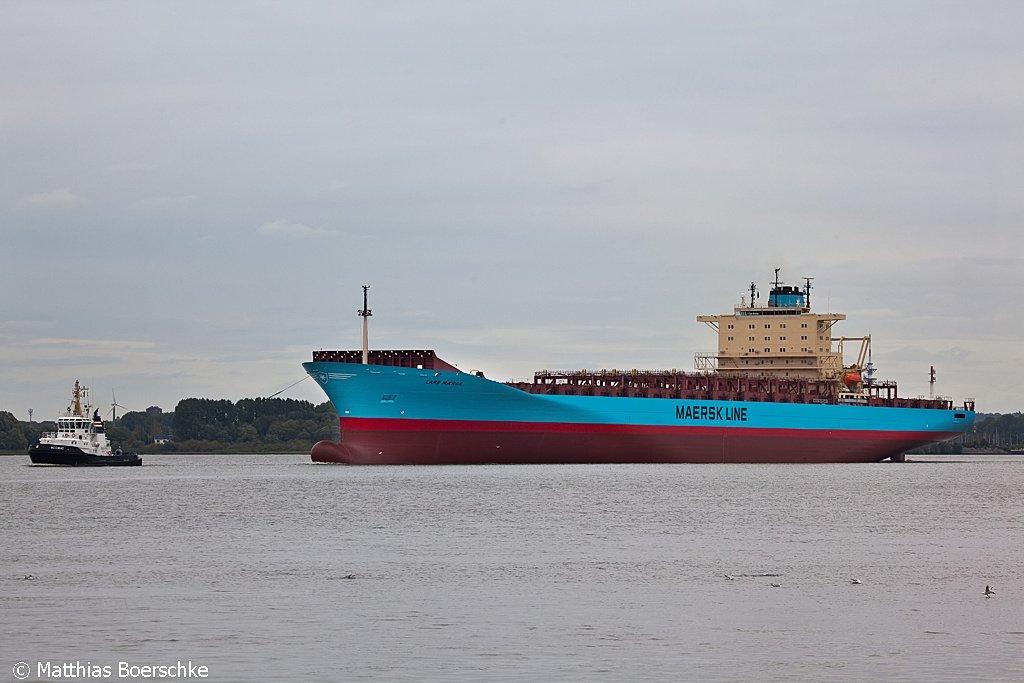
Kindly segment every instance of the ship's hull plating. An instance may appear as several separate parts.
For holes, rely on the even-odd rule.
[[[443,464],[642,463],[805,463],[881,461],[926,443],[953,437],[956,433],[902,433],[824,430],[700,428],[650,429],[609,425],[606,429],[570,424],[522,425],[511,423],[467,423],[459,421],[387,420],[340,418],[342,442],[318,442],[311,453],[313,461],[355,464]]]
[[[318,381],[338,411],[341,441],[316,443],[311,453],[313,461],[362,464],[697,463],[828,463],[881,461],[922,445],[951,438],[968,429],[975,416],[969,411],[759,402],[533,395],[471,374],[314,361],[303,366]]]
[[[76,447],[44,444],[38,444],[31,446],[28,452],[32,463],[65,466],[135,466],[143,464],[140,456],[134,453],[127,453],[107,455],[98,455],[85,452]]]

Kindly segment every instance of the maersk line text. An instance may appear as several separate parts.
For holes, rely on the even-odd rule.
[[[747,408],[732,406],[701,406],[677,405],[675,409],[677,419],[681,420],[722,421],[747,421]]]

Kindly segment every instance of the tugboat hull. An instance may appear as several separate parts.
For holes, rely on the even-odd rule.
[[[65,466],[137,466],[142,464],[142,458],[137,453],[126,453],[107,455],[99,455],[87,453],[76,447],[44,444],[37,444],[30,447],[28,453],[33,464],[39,464]]]

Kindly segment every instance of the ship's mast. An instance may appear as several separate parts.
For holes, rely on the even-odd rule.
[[[368,342],[368,318],[372,315],[372,311],[368,307],[368,285],[363,286],[364,303],[363,308],[356,313],[363,319],[362,330],[362,364],[368,364],[368,353],[369,349]]]
[[[69,411],[75,416],[82,416],[82,406],[81,402],[82,398],[82,389],[78,380],[76,380],[73,390],[72,401]]]

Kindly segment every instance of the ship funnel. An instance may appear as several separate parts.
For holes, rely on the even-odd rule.
[[[809,290],[803,290],[798,287],[783,285],[779,278],[779,274],[780,268],[775,268],[775,279],[772,285],[769,298],[769,307],[801,308],[805,307],[805,303]]]

